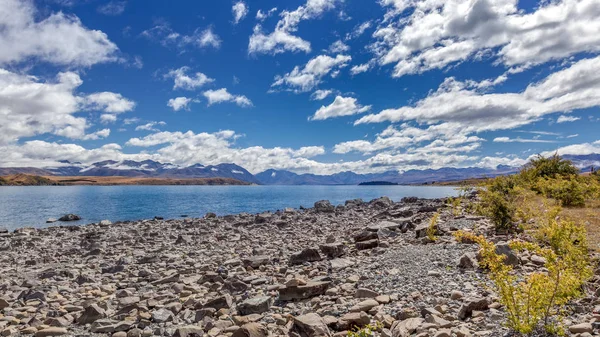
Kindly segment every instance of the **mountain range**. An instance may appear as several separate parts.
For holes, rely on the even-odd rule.
[[[184,167],[172,164],[148,160],[138,162],[129,160],[121,161],[108,160],[87,165],[75,162],[62,161],[63,166],[41,168],[23,167],[14,167],[0,168],[0,175],[8,175],[21,173],[44,176],[114,176],[168,178],[231,178],[255,184],[274,185],[353,185],[370,181],[382,181],[403,184],[417,184],[460,180],[473,178],[490,177],[518,172],[519,167],[515,167],[500,165],[494,169],[477,167],[457,168],[446,167],[438,169],[410,170],[402,172],[394,171],[388,171],[381,173],[359,174],[348,171],[329,175],[297,174],[289,171],[269,169],[263,172],[254,175],[239,165],[228,163],[207,166],[199,164]],[[588,155],[564,155],[563,158],[570,160],[583,171],[588,171],[593,167],[600,167],[600,154],[590,154]]]

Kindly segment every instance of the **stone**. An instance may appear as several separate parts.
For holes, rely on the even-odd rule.
[[[333,212],[335,211],[335,207],[327,200],[321,200],[314,203],[314,207],[315,211],[320,212],[326,212],[328,213]]]
[[[59,327],[51,327],[49,328],[43,329],[36,332],[34,336],[37,337],[43,337],[60,336],[67,335],[68,333],[67,329]]]
[[[267,296],[261,296],[245,300],[237,305],[237,310],[240,315],[259,314],[268,311],[271,305],[272,301],[271,297]]]
[[[243,259],[242,260],[243,264],[246,266],[251,267],[255,269],[263,265],[267,264],[270,260],[269,256],[261,255],[257,255],[259,256],[254,256]]]
[[[373,308],[379,305],[379,304],[380,303],[373,299],[368,299],[358,303],[352,307],[350,309],[351,312],[357,312],[362,311],[367,312]]]
[[[418,240],[418,238],[423,238],[428,237],[428,231],[430,227],[429,221],[425,221],[425,222],[419,225],[415,228],[415,236]],[[435,235],[439,235],[439,229],[437,224],[435,224],[434,227]]]
[[[453,324],[451,322],[444,319],[436,315],[433,315],[429,314],[425,317],[425,321],[429,323],[435,324],[437,328],[448,328],[452,327]]]
[[[107,317],[105,311],[96,304],[92,304],[85,308],[83,313],[79,318],[77,321],[80,325],[90,324],[94,322],[99,319],[102,319]]]
[[[161,309],[156,310],[151,313],[152,321],[156,323],[163,323],[169,321],[173,319],[173,313],[169,310],[165,308],[161,308]]]
[[[53,223],[57,221],[59,221],[55,218],[48,218],[46,221],[46,223]]]
[[[359,288],[356,290],[355,297],[358,298],[374,298],[378,296],[379,294],[376,292],[372,290],[365,288]]]
[[[209,307],[218,310],[222,308],[230,308],[232,304],[232,299],[230,295],[229,294],[225,294],[225,295],[218,297],[208,301],[204,306],[205,307]]]
[[[537,255],[533,255],[530,257],[530,261],[536,265],[540,266],[544,266],[546,263],[546,259],[543,257]]]
[[[0,298],[0,311],[8,307],[10,307],[10,305],[7,300],[3,299],[4,298]]]
[[[66,214],[58,219],[58,220],[63,222],[76,221],[81,220],[81,217],[75,214]]]
[[[363,311],[358,312],[352,312],[344,314],[340,319],[338,323],[340,329],[346,329],[351,328],[355,326],[362,327],[370,323],[370,316]]]
[[[378,295],[380,296],[376,296],[375,299],[376,301],[382,304],[385,304],[390,303],[391,299],[389,295]]]
[[[352,260],[344,258],[336,258],[338,259],[334,259],[330,260],[331,268],[334,270],[340,270],[354,265],[354,263]]]
[[[393,201],[388,197],[384,196],[385,197],[378,198],[371,201],[370,203],[374,206],[382,208],[386,208],[391,206],[393,205]]]
[[[452,337],[452,335],[451,330],[447,329],[442,329],[438,331],[434,334],[434,337]]]
[[[366,230],[364,230],[358,233],[353,236],[353,240],[356,242],[368,241],[371,240],[378,239],[378,237],[377,233]]]
[[[506,255],[505,256],[504,264],[515,266],[519,265],[519,259],[518,257],[510,247],[508,243],[504,242],[499,242],[494,246],[496,246],[495,251],[498,254]]]
[[[357,242],[356,241],[355,246],[357,250],[363,250],[375,248],[379,246],[379,241],[378,239],[374,239],[372,240]]]
[[[325,321],[318,314],[314,313],[311,313],[295,317],[294,316],[294,321],[292,326],[291,331],[297,333],[301,337],[330,337],[331,333]]]
[[[457,290],[453,290],[451,293],[451,299],[454,300],[458,300],[463,298],[464,296],[463,292]]]
[[[336,243],[332,243],[320,245],[319,248],[322,253],[330,259],[333,259],[341,256],[345,253],[344,252],[345,247],[343,243],[338,242]]]
[[[470,252],[467,252],[461,256],[459,260],[458,267],[464,269],[477,269],[479,266],[475,254]]]
[[[202,328],[199,326],[195,326],[192,325],[188,326],[178,327],[173,335],[173,337],[200,337],[204,336],[204,332]]]
[[[290,265],[294,265],[301,264],[305,262],[311,262],[320,261],[321,257],[318,250],[314,248],[306,248],[301,251],[291,255],[289,259],[289,263]]]
[[[268,332],[266,328],[260,324],[258,323],[251,322],[251,323],[244,324],[241,328],[237,330],[233,333],[232,337],[264,337],[268,336]]]
[[[391,330],[392,337],[409,337],[412,333],[416,332],[423,322],[423,318],[409,318],[402,321],[398,321],[394,322],[390,330]]]
[[[465,320],[468,317],[472,315],[473,311],[479,311],[488,309],[489,304],[489,300],[486,298],[482,298],[472,297],[466,299],[460,308],[458,316],[461,320]]]
[[[292,287],[286,287],[279,290],[279,299],[283,301],[297,300],[301,299],[305,299],[321,295],[323,295],[329,286],[331,282],[322,281],[316,282],[312,281],[305,284],[307,285]]]
[[[574,334],[587,333],[593,333],[593,327],[591,323],[579,323],[581,324],[572,325],[568,328],[570,332]]]

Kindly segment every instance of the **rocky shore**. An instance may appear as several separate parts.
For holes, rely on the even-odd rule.
[[[33,335],[37,337],[66,335],[131,337],[144,336],[250,336],[345,336],[349,330],[369,324],[381,326],[375,336],[434,336],[438,337],[503,336],[509,332],[502,325],[506,316],[491,289],[485,273],[477,268],[477,245],[457,243],[451,233],[459,229],[485,231],[492,227],[487,219],[470,215],[454,215],[442,199],[405,198],[399,203],[384,197],[369,202],[350,200],[343,206],[333,206],[327,201],[318,201],[312,209],[287,209],[273,213],[218,216],[209,213],[202,219],[156,220],[54,227],[42,229],[23,228],[14,232],[0,231],[0,336]],[[579,301],[567,318],[570,333],[584,337],[594,333],[596,315],[592,313],[598,301],[595,295]],[[517,256],[506,247],[507,259],[524,271],[544,267],[536,256]],[[440,214],[435,241],[430,240],[425,232],[435,212]]]

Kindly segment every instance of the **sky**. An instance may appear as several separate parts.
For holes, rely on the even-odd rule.
[[[521,165],[535,154],[600,154],[600,7],[600,0],[525,1],[505,0],[263,0],[257,1],[71,0],[1,0],[0,11],[0,167],[58,167],[65,160],[86,165],[103,160],[152,160],[179,165],[235,163],[255,174],[271,168],[303,173],[328,174],[350,170],[359,173],[447,167],[495,167],[499,165]]]

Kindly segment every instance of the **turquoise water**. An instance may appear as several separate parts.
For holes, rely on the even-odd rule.
[[[244,212],[254,213],[283,209],[287,207],[312,207],[315,201],[325,199],[330,200],[332,204],[343,204],[347,199],[361,198],[366,201],[386,195],[396,202],[407,196],[414,196],[426,198],[436,198],[456,195],[457,191],[453,187],[432,186],[32,186],[24,187],[10,186],[0,188],[0,227],[11,229],[28,226],[39,227],[49,226],[44,222],[49,218],[57,218],[67,213],[74,213],[81,216],[82,220],[71,224],[85,224],[107,219],[114,222],[118,221],[146,219],[161,216],[167,219],[188,215],[192,217],[200,217],[210,211],[220,215]]]

